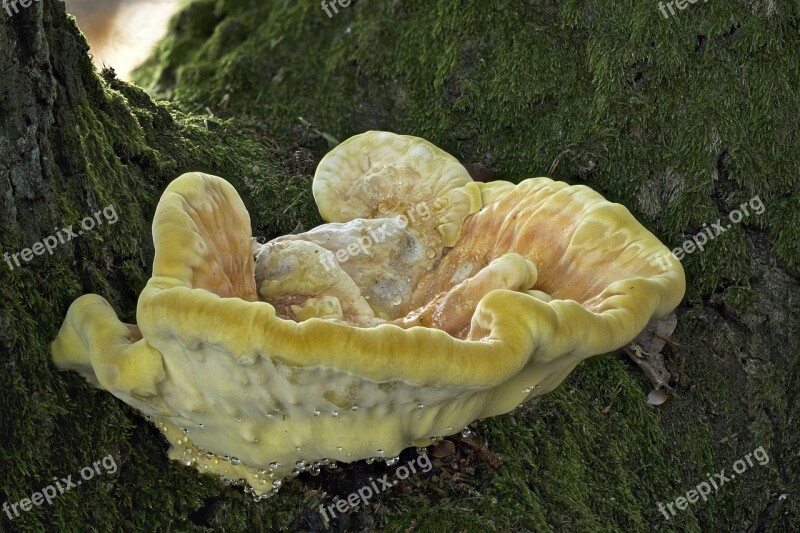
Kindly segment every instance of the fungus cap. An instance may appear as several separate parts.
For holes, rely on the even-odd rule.
[[[274,276],[261,298],[285,297],[286,309],[298,309],[298,321],[281,318],[272,304],[260,300],[248,213],[234,188],[223,179],[199,173],[185,174],[166,187],[153,222],[155,254],[152,276],[138,301],[137,328],[120,323],[110,306],[97,295],[81,296],[71,307],[52,349],[55,363],[62,369],[71,369],[152,417],[173,445],[170,456],[202,471],[249,483],[259,496],[277,488],[281,479],[316,462],[397,456],[404,447],[429,444],[431,438],[457,432],[476,419],[508,412],[527,399],[554,389],[582,359],[626,345],[652,320],[670,312],[684,295],[684,276],[678,260],[622,206],[608,202],[588,188],[536,177],[515,185],[506,182],[474,183],[457,166],[456,160],[423,140],[374,131],[342,144],[323,160],[313,188],[325,218],[347,224],[358,217],[375,218],[397,215],[400,202],[439,202],[431,221],[412,228],[438,251],[415,271],[403,302],[368,327],[347,323],[347,308],[355,303],[304,285],[303,277],[275,278],[279,263],[264,263],[265,277]],[[325,238],[293,235],[303,253],[324,250]],[[362,278],[348,274],[346,262],[335,280],[353,279],[352,298],[365,295]],[[380,161],[403,179],[396,184],[363,162]],[[389,189],[394,198],[383,213],[377,199]]]

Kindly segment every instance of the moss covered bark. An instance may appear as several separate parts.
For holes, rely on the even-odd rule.
[[[165,441],[121,402],[92,390],[75,375],[55,372],[48,349],[73,298],[89,291],[104,295],[128,322],[135,322],[135,302],[149,275],[152,253],[150,225],[157,200],[168,182],[187,170],[200,170],[225,176],[247,194],[256,231],[266,235],[290,232],[304,216],[306,225],[317,223],[308,185],[313,156],[328,144],[300,128],[293,136],[295,143],[277,147],[256,125],[188,114],[154,102],[140,89],[116,80],[111,70],[99,75],[90,64],[85,41],[59,2],[36,3],[11,18],[0,12],[0,187],[4,208],[0,214],[0,251],[12,259],[0,263],[0,369],[0,501],[12,504],[71,474],[74,482],[80,469],[111,454],[120,469],[113,475],[100,475],[57,497],[53,503],[10,517],[0,510],[0,530],[39,531],[97,531],[185,529],[193,526],[190,517],[209,497],[241,502],[241,494],[224,494],[215,479],[201,479],[165,459]],[[64,240],[53,252],[16,265],[14,254],[60,232]],[[73,225],[77,233],[81,219],[109,206],[119,216],[69,240],[63,228]],[[253,506],[242,507],[227,518],[230,527],[264,512]]]
[[[58,3],[40,3],[0,25],[0,184],[6,208],[0,221],[2,251],[16,252],[107,205],[116,205],[120,218],[12,271],[1,264],[0,346],[4,370],[0,375],[0,498],[12,502],[111,453],[119,466],[117,474],[101,476],[12,521],[0,513],[0,528],[36,531],[46,528],[116,530],[278,530],[498,531],[737,530],[789,531],[800,529],[800,431],[797,426],[800,386],[799,187],[798,4],[746,1],[698,3],[665,21],[654,3],[589,1],[385,2],[359,0],[329,19],[316,1],[195,0],[174,19],[172,32],[137,76],[142,85],[174,99],[172,104],[155,104],[142,90],[91,70],[84,41]],[[508,415],[475,424],[476,439],[503,463],[457,438],[454,453],[435,460],[435,469],[375,498],[373,505],[325,524],[316,509],[393,470],[381,464],[359,464],[289,483],[276,498],[256,504],[246,494],[165,459],[165,443],[145,421],[112,396],[91,389],[75,375],[55,373],[47,348],[71,300],[87,291],[103,294],[129,322],[152,257],[149,224],[161,189],[182,171],[200,170],[223,175],[238,187],[252,213],[256,234],[273,235],[318,223],[310,196],[310,173],[327,144],[319,131],[341,139],[371,127],[424,136],[468,163],[482,162],[496,178],[516,180],[540,174],[589,185],[628,207],[665,242],[674,247],[758,194],[766,211],[746,218],[685,259],[690,291],[666,357],[678,394],[656,409],[644,403],[648,385],[635,369],[615,354],[583,363],[558,390]],[[753,467],[668,521],[657,509],[745,456],[763,445],[770,463]],[[208,117],[206,108],[229,119]]]

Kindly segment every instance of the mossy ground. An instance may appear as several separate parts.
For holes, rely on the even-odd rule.
[[[88,291],[103,294],[130,323],[152,259],[149,225],[159,194],[170,180],[188,169],[216,173],[235,183],[251,212],[255,233],[269,237],[318,223],[309,188],[314,165],[329,144],[315,129],[340,139],[371,128],[423,136],[467,162],[480,162],[499,180],[547,175],[573,183],[584,182],[627,207],[668,245],[675,246],[757,194],[766,206],[765,213],[747,218],[684,260],[690,290],[666,359],[676,378],[677,396],[655,409],[644,402],[649,386],[632,366],[614,354],[582,363],[559,389],[511,414],[475,424],[477,438],[504,463],[496,470],[470,448],[458,443],[455,454],[438,460],[432,473],[418,476],[375,499],[371,507],[333,520],[332,530],[445,531],[800,530],[800,432],[797,428],[799,384],[800,249],[798,96],[798,6],[789,2],[700,2],[664,21],[655,3],[626,1],[480,2],[466,6],[444,0],[424,3],[359,1],[329,19],[316,1],[195,0],[174,19],[172,32],[137,77],[145,87],[169,96],[174,102],[155,105],[141,89],[91,72],[88,61],[78,62],[82,91],[53,136],[62,181],[52,184],[52,225],[66,225],[107,204],[116,205],[121,220],[60,248],[55,256],[12,271],[0,267],[4,298],[0,327],[5,362],[0,395],[0,499],[12,502],[111,453],[120,472],[100,477],[11,522],[0,513],[0,528],[34,531],[45,529],[224,531],[317,530],[325,527],[316,507],[360,488],[371,475],[390,471],[380,464],[344,466],[336,472],[289,482],[276,498],[256,504],[244,493],[165,459],[166,442],[139,416],[121,402],[52,367],[48,347],[72,299]],[[769,453],[770,464],[753,468],[669,521],[656,509],[762,445]],[[18,251],[52,232],[42,224],[2,232],[2,250]],[[60,31],[74,32],[68,24],[53,23]],[[227,120],[204,115],[207,107]]]

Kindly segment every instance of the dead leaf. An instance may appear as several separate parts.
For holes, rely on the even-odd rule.
[[[447,457],[455,454],[455,445],[452,441],[448,440],[444,440],[432,446],[430,453],[433,457],[440,458]]]
[[[656,321],[649,323],[646,327],[632,343],[637,344],[646,352],[653,354],[661,352],[677,326],[677,316],[673,313],[670,314]]]
[[[652,391],[648,394],[648,398],[647,403],[653,405],[661,405],[667,400],[669,396],[668,392],[664,389],[657,389]]]

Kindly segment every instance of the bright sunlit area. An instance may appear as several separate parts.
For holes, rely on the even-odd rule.
[[[67,11],[75,16],[79,26],[89,42],[94,62],[99,69],[105,66],[113,67],[119,78],[128,80],[133,69],[146,58],[158,40],[165,34],[169,20],[179,6],[179,0],[129,0],[125,2],[121,0],[66,0]]]

